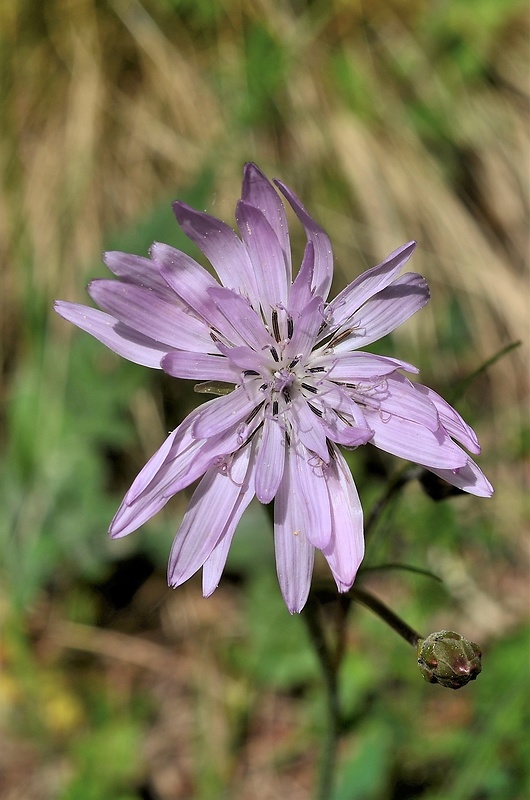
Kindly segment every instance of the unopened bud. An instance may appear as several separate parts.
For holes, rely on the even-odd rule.
[[[426,681],[433,683],[438,683],[447,688],[457,689],[476,679],[481,670],[481,652],[478,645],[465,639],[461,634],[451,631],[441,631],[430,634],[426,639],[419,640],[417,648],[419,668]]]

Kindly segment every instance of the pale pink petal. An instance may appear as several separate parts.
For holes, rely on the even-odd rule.
[[[432,472],[449,483],[468,493],[481,497],[489,497],[494,493],[494,489],[484,474],[473,460],[468,457],[467,462],[464,466],[455,470],[451,470],[435,469],[431,467],[426,467]]]
[[[339,450],[334,447],[334,457],[326,468],[329,499],[333,522],[333,528],[330,541],[323,553],[327,560],[340,592],[348,591],[353,583],[364,554],[363,515],[360,500],[349,468]]]
[[[266,504],[272,501],[275,496],[283,476],[286,444],[285,435],[277,420],[265,416],[261,439],[261,443],[256,460],[255,474],[256,496],[260,502]]]
[[[221,355],[216,355],[192,352],[172,351],[163,358],[161,363],[163,370],[171,376],[184,379],[222,381],[230,383],[239,383],[240,373],[228,359]]]
[[[457,411],[438,394],[430,388],[419,384],[415,384],[416,390],[422,393],[433,403],[437,410],[443,426],[450,435],[466,447],[472,453],[477,454],[481,453],[481,449],[476,433],[463,419]]]
[[[93,336],[119,355],[135,363],[148,367],[160,369],[160,361],[171,348],[167,345],[156,341],[130,328],[104,312],[82,305],[65,301],[55,301],[54,306],[58,314]]]

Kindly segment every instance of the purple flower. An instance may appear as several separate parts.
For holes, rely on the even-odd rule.
[[[323,551],[340,592],[350,589],[364,553],[362,508],[351,473],[337,445],[352,448],[368,443],[425,467],[472,495],[489,496],[494,491],[484,475],[454,439],[474,454],[481,451],[475,434],[458,413],[435,392],[406,378],[401,372],[417,373],[417,369],[401,360],[370,354],[362,349],[393,330],[426,304],[430,293],[422,276],[409,272],[397,277],[415,249],[415,241],[402,246],[379,265],[363,273],[328,304],[334,261],[329,238],[284,183],[274,181],[305,228],[307,242],[300,270],[292,280],[291,250],[284,206],[276,190],[256,166],[247,163],[236,214],[240,237],[226,224],[179,201],[172,206],[183,232],[197,244],[216,270],[220,284],[191,257],[164,244],[153,244],[149,259],[117,252],[106,253],[103,260],[119,280],[94,280],[88,292],[103,311],[58,300],[56,311],[130,361],[163,370],[175,377],[203,382],[201,389],[221,394],[193,411],[166,440],[134,481],[112,522],[109,535],[121,538],[139,527],[161,509],[171,497],[202,476],[175,537],[169,561],[168,582],[175,588],[203,567],[203,594],[208,597],[219,584],[235,528],[253,497],[266,504],[274,500],[274,536],[278,579],[290,613],[302,610],[309,592],[315,549]]]

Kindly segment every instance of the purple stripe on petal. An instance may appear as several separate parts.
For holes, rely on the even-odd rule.
[[[182,202],[177,201],[172,205],[175,215],[183,231],[202,251],[211,263],[224,286],[237,291],[248,297],[254,306],[259,300],[260,294],[250,258],[244,245],[236,234],[234,230],[223,222],[205,213],[199,212]]]
[[[333,327],[338,330],[369,298],[392,283],[411,256],[416,246],[416,241],[411,241],[393,252],[380,264],[363,273],[351,283],[330,302],[329,307],[332,313]]]
[[[160,361],[170,348],[166,345],[159,343],[119,322],[113,317],[101,311],[79,304],[62,301],[55,301],[54,306],[58,314],[93,336],[119,355],[135,363],[148,367],[160,369]]]

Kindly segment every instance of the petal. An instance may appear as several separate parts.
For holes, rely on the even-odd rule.
[[[206,439],[217,435],[238,424],[242,424],[259,403],[253,395],[249,395],[243,388],[238,387],[228,395],[216,398],[200,407],[193,426],[193,435],[199,439]]]
[[[348,591],[354,582],[357,571],[364,555],[363,514],[359,497],[349,468],[340,451],[334,447],[334,456],[326,470],[327,483],[329,494],[329,501],[333,519],[333,529],[330,541],[323,553],[327,560],[340,592]]]
[[[279,180],[275,180],[274,182],[287,199],[304,228],[308,242],[312,243],[314,250],[313,293],[326,300],[331,284],[333,276],[333,254],[330,240],[326,233],[313,219],[293,192]]]
[[[185,313],[176,303],[183,303],[174,295],[172,304],[161,298],[149,289],[113,280],[97,279],[89,284],[88,291],[93,300],[104,310],[129,327],[156,341],[164,343],[171,347],[203,353],[214,351],[215,347],[209,335],[209,329],[202,320]]]
[[[419,372],[416,368],[406,362],[361,351],[356,351],[352,353],[328,354],[312,359],[311,364],[312,368],[321,366],[326,368],[326,377],[333,381],[344,381],[354,383],[361,381],[373,379],[393,373],[398,369],[403,369],[414,372]]]
[[[326,442],[326,436],[320,420],[308,406],[308,401],[303,397],[298,395],[292,400],[291,409],[293,424],[293,429],[299,439],[308,450],[316,454],[326,463],[330,460]]]
[[[104,312],[79,304],[62,301],[55,301],[54,306],[58,314],[93,336],[119,355],[135,363],[145,366],[160,369],[160,361],[170,348],[130,328]]]
[[[373,436],[373,432],[371,429],[359,427],[347,421],[331,411],[325,417],[321,422],[325,433],[328,439],[345,447],[352,448],[363,445],[370,441]]]
[[[435,469],[426,467],[432,472],[449,483],[471,494],[481,497],[489,497],[493,494],[494,490],[491,484],[475,462],[469,457],[465,466],[454,470]]]
[[[260,304],[266,319],[270,322],[270,315],[272,308],[285,306],[287,302],[289,282],[284,255],[277,237],[261,211],[253,206],[240,201],[237,206],[236,213],[236,218],[241,235],[250,257],[259,289]]]
[[[291,472],[291,502],[300,504],[300,529],[314,547],[321,549],[328,545],[332,532],[332,521],[329,496],[326,480],[327,473],[326,466],[320,459],[314,457],[299,441],[291,450],[290,466]]]
[[[276,496],[274,506],[274,536],[277,574],[282,595],[291,614],[300,612],[305,604],[309,593],[314,561],[314,550],[302,528],[303,521],[301,503],[293,501],[292,490],[291,469],[284,471],[284,475]]]
[[[259,351],[274,344],[273,339],[267,331],[260,316],[255,311],[246,299],[232,290],[218,287],[210,289],[208,293],[225,319],[225,331],[230,325],[230,334],[233,340],[238,337],[252,348]]]
[[[236,526],[244,509],[244,500],[248,506],[254,490],[249,490],[247,475],[252,447],[248,446],[237,453],[228,469],[222,471],[212,467],[203,478],[194,493],[175,537],[171,551],[168,568],[168,582],[170,586],[177,587],[193,575],[204,563],[224,533],[228,532],[232,525]]]
[[[343,325],[369,298],[392,283],[411,256],[417,244],[414,240],[393,251],[381,264],[366,271],[351,283],[330,302],[329,308],[332,313],[333,327],[337,329]]]
[[[312,297],[311,288],[313,280],[315,256],[313,242],[307,242],[301,266],[292,285],[289,298],[289,304],[288,309],[293,318],[297,317],[307,305],[310,301]]]
[[[297,318],[293,320],[293,334],[287,346],[285,353],[286,358],[300,357],[302,361],[305,360],[313,347],[318,334],[319,329],[323,322],[323,302],[321,297],[315,295],[305,307]]]
[[[453,469],[464,466],[467,460],[463,452],[447,435],[441,426],[435,433],[424,426],[396,416],[389,415],[382,418],[379,413],[365,410],[365,415],[369,425],[375,431],[371,443],[389,453],[428,467]]]
[[[217,281],[201,266],[189,256],[176,249],[164,244],[154,243],[151,248],[151,254],[154,261],[158,266],[161,275],[174,292],[209,325],[221,331],[226,327],[225,318],[220,313],[208,293],[208,289],[219,287]]]
[[[160,274],[157,265],[151,259],[117,251],[109,251],[102,254],[102,259],[111,272],[124,281],[152,290],[159,296],[171,302],[174,298],[174,293]]]
[[[218,275],[222,284],[227,287],[235,290],[248,297],[254,304],[259,295],[257,282],[249,256],[245,247],[233,229],[219,220],[205,213],[199,212],[182,202],[178,201],[172,204],[175,215],[183,231],[201,250],[211,263]]]
[[[174,377],[185,379],[222,381],[230,383],[238,383],[240,379],[240,373],[227,358],[223,356],[200,353],[190,353],[182,351],[172,351],[163,358],[161,364],[164,371]]]
[[[244,169],[242,196],[244,202],[257,208],[262,212],[275,234],[282,248],[287,274],[287,283],[291,283],[291,252],[287,220],[284,207],[276,191],[268,180],[255,164],[247,163]]]
[[[256,486],[256,496],[260,502],[266,504],[272,501],[275,496],[283,476],[285,459],[285,435],[277,420],[265,416],[260,448],[256,460],[255,482]]]
[[[440,425],[440,420],[436,408],[425,395],[418,391],[412,382],[399,373],[396,372],[385,377],[377,383],[371,384],[359,384],[356,391],[351,392],[357,401],[365,404],[368,410],[372,412],[372,417],[366,419],[373,419],[373,412],[377,410],[379,418],[384,422],[389,415],[405,419],[424,426],[433,432],[437,431]]]
[[[420,309],[428,302],[430,295],[429,289],[423,277],[415,273],[407,273],[395,281],[389,286],[369,299],[346,323],[346,329],[352,330],[351,335],[346,337],[333,348],[335,353],[354,348],[363,347],[385,336],[401,325]],[[340,336],[340,329],[336,334]]]
[[[457,411],[438,394],[430,388],[419,384],[415,384],[416,390],[422,393],[433,403],[437,410],[443,426],[448,434],[465,446],[472,453],[477,454],[481,453],[481,449],[476,433],[464,420]]]

